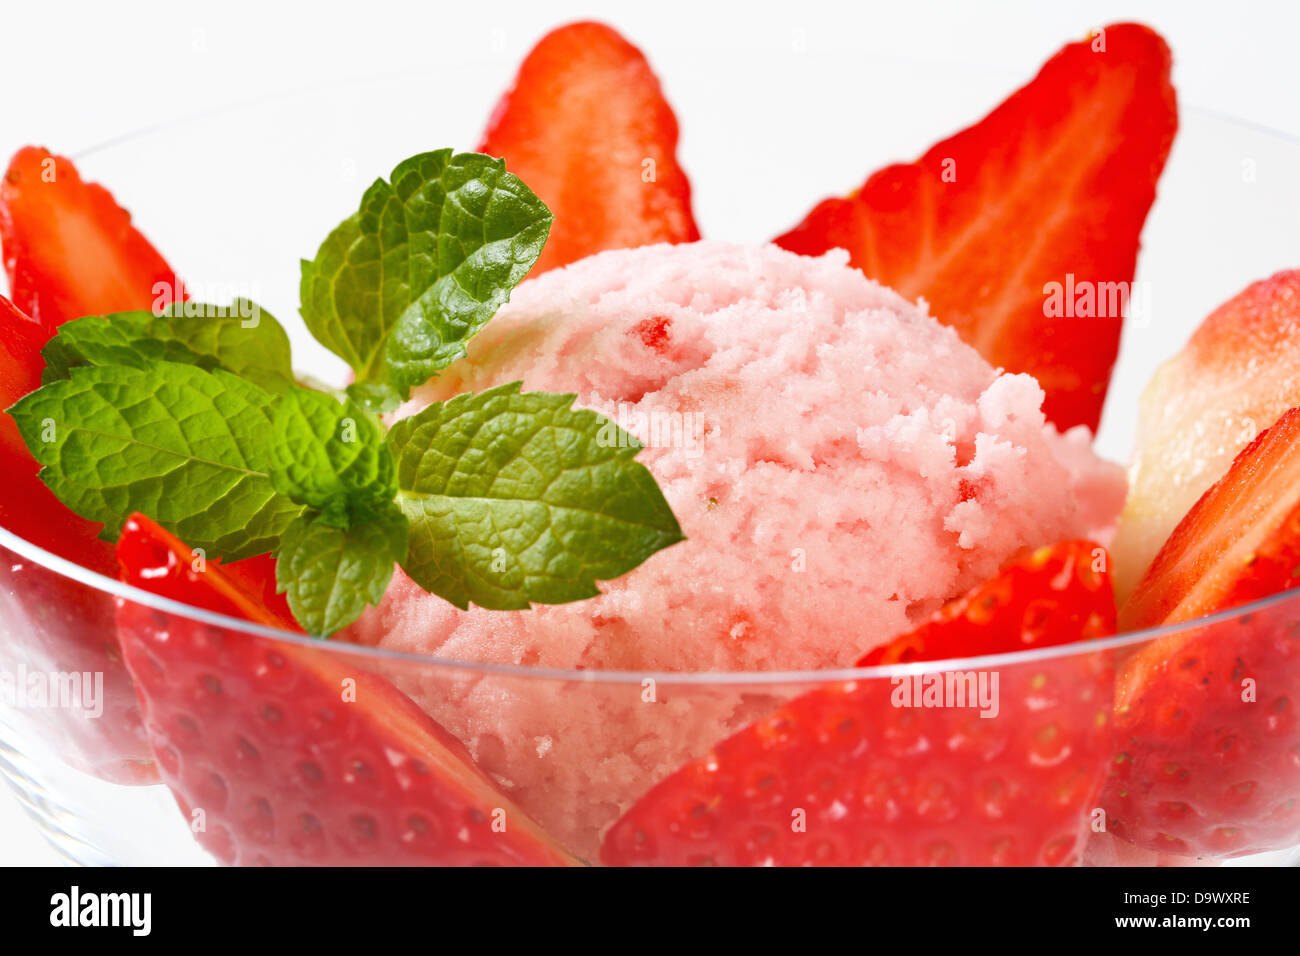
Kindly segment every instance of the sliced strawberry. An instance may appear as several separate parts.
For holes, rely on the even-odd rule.
[[[1131,487],[1114,544],[1116,587],[1122,601],[1128,597],[1174,528],[1202,494],[1227,471],[1234,457],[1287,409],[1300,404],[1300,270],[1292,270],[1255,283],[1209,315],[1182,351],[1158,370],[1142,395]]]
[[[166,263],[131,224],[128,215],[101,186],[82,181],[71,161],[32,146],[18,151],[0,184],[0,244],[15,304],[0,297],[0,408],[6,408],[39,385],[44,362],[39,352],[61,322],[83,315],[151,307],[158,296],[156,285],[165,282],[172,295],[184,294]],[[3,568],[5,615],[12,628],[4,655],[37,670],[103,674],[104,715],[85,721],[65,710],[42,711],[48,738],[60,740],[59,753],[71,764],[117,782],[157,782],[129,676],[121,662],[114,633],[112,603],[104,593],[46,568],[39,562],[13,560]],[[0,413],[0,525],[47,551],[110,577],[118,573],[112,545],[98,538],[102,526],[85,520],[66,508],[37,476],[38,468],[9,415]]]
[[[150,784],[159,782],[135,692],[121,657],[113,626],[113,603],[107,593],[67,578],[43,564],[0,547],[0,672],[17,680],[19,674],[82,675],[83,686],[94,687],[94,698],[85,698],[83,707],[36,707],[8,713],[7,717],[30,725],[33,738],[45,741],[62,762],[75,769],[117,784]]]
[[[34,738],[45,740],[67,766],[117,784],[157,784],[158,779],[131,680],[122,662],[113,627],[113,603],[105,592],[71,579],[39,562],[0,547],[0,672],[17,680],[20,674],[82,675],[83,686],[94,687],[94,698],[85,697],[83,707],[34,707],[11,713],[7,717],[29,724]]]
[[[1114,832],[1146,848],[1187,855],[1217,857],[1288,847],[1300,842],[1300,734],[1295,705],[1300,696],[1300,636],[1295,597],[1218,623],[1177,631],[1143,646],[1122,668],[1116,692],[1116,726],[1120,747],[1104,803]],[[1128,630],[1193,620],[1300,584],[1300,408],[1291,409],[1236,457],[1226,475],[1206,492],[1177,527],[1121,613],[1121,624]]]
[[[103,674],[103,714],[93,718],[73,709],[53,708],[29,711],[47,738],[60,741],[59,752],[67,763],[115,782],[157,782],[130,680],[121,662],[112,628],[112,602],[104,593],[46,568],[42,563],[6,553],[0,564],[0,613],[6,623],[0,642],[0,670],[13,674],[22,665],[35,672]],[[37,476],[39,466],[28,451],[12,418],[0,411],[0,526],[38,546],[102,574],[116,576],[116,562],[111,545],[97,538],[101,525],[86,521],[65,507]],[[0,408],[6,408],[39,385],[43,361],[39,353],[49,335],[47,330],[0,296]]]
[[[1007,563],[999,575],[948,604],[928,622],[865,655],[857,664],[862,667],[1006,653],[1113,634],[1115,630],[1115,607],[1106,551],[1089,541],[1077,541],[1038,549],[1019,560]]]
[[[51,330],[67,320],[85,315],[152,308],[164,287],[174,299],[184,295],[172,269],[132,224],[129,215],[100,184],[83,182],[71,161],[41,148],[29,146],[17,151],[0,185],[0,240],[14,304]]]
[[[508,169],[519,176],[549,206],[555,217],[545,249],[533,270],[534,275],[606,249],[628,248],[662,242],[686,242],[700,238],[691,210],[689,183],[675,156],[679,127],[657,79],[642,53],[612,28],[596,22],[578,22],[555,30],[543,37],[524,60],[514,84],[494,109],[480,152],[505,158]]]
[[[1105,653],[1071,655],[984,672],[989,691],[997,674],[996,715],[985,719],[977,708],[908,706],[900,694],[916,688],[912,680],[879,678],[830,685],[797,697],[766,718],[730,737],[650,790],[606,835],[600,858],[609,864],[894,864],[1057,864],[1077,861],[1110,751],[1106,724],[1113,673]],[[1113,630],[1114,608],[1107,574],[1091,570],[1100,551],[1090,542],[1072,542],[1033,553],[944,610],[921,629],[864,658],[864,662],[923,660],[935,653],[995,653],[1083,639]]]
[[[0,367],[0,400],[7,406],[40,386],[45,362],[40,352],[50,335],[40,323],[26,315],[4,296],[0,296]]]
[[[289,607],[286,595],[277,591],[276,562],[272,555],[266,554],[252,557],[228,564],[217,562],[226,576],[243,592],[253,598],[286,628],[296,630],[298,626]]]
[[[361,668],[355,656],[340,651],[262,638],[119,600],[118,624],[125,660],[137,682],[145,723],[164,778],[195,827],[199,841],[224,863],[409,865],[481,863],[559,865],[577,862],[553,842],[475,766],[464,747],[386,680]],[[196,570],[190,548],[149,520],[136,514],[127,522],[117,550],[125,581],[165,597],[272,626],[285,623],[214,565]]]
[[[1186,621],[1296,585],[1300,571],[1300,500],[1300,407],[1284,412],[1277,421],[1238,454],[1225,475],[1205,492],[1175,529],[1122,611],[1121,624],[1126,631]]]
[[[1136,24],[1118,24],[1058,52],[1033,80],[977,124],[932,147],[919,161],[880,169],[850,198],[825,200],[777,243],[799,253],[816,254],[841,246],[867,275],[911,298],[924,297],[936,318],[954,327],[994,365],[1035,375],[1046,392],[1045,413],[1061,428],[1081,423],[1096,429],[1118,346],[1122,320],[1105,283],[1132,283],[1142,227],[1177,126],[1175,95],[1169,80],[1170,52],[1158,34]],[[1050,282],[1075,292],[1054,316]],[[1098,293],[1108,300],[1099,310]]]
[[[106,575],[116,576],[116,561],[110,544],[97,538],[103,526],[81,518],[65,506],[37,476],[39,465],[30,453],[11,416],[0,412],[0,525],[40,547]],[[49,331],[15,307],[10,301],[0,295],[0,409],[6,409],[25,395],[39,387],[44,361],[40,353],[49,337]]]

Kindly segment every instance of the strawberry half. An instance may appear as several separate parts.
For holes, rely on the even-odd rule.
[[[954,327],[995,366],[1034,375],[1046,391],[1045,414],[1062,429],[1078,424],[1097,426],[1119,343],[1122,319],[1116,304],[1133,279],[1140,234],[1178,124],[1168,47],[1156,33],[1136,24],[1117,24],[1059,51],[1033,80],[978,123],[937,144],[917,161],[876,171],[850,198],[824,200],[794,229],[774,241],[792,251],[814,255],[841,246],[868,276],[911,298],[924,297],[937,319]]]
[[[565,865],[577,862],[550,839],[475,766],[464,747],[386,680],[359,667],[353,655],[261,638],[118,600],[118,627],[124,657],[137,685],[146,726],[163,777],[191,821],[203,820],[196,837],[218,860],[230,864],[456,865],[461,864]],[[117,549],[125,581],[165,597],[272,626],[290,625],[243,591],[216,565],[195,571],[191,549],[148,519],[136,514],[127,522]]]
[[[1142,394],[1131,484],[1114,543],[1116,587],[1122,601],[1129,596],[1173,530],[1201,495],[1227,471],[1234,457],[1287,409],[1300,405],[1300,270],[1291,270],[1254,283],[1215,310],[1202,323],[1182,351],[1157,371]]]
[[[1300,730],[1295,713],[1300,688],[1300,636],[1294,599],[1263,607],[1252,614],[1173,633],[1143,646],[1123,667],[1117,684],[1115,721],[1120,747],[1104,802],[1113,832],[1145,848],[1192,856],[1221,857],[1293,846],[1300,841]],[[1177,527],[1121,613],[1121,625],[1129,630],[1187,621],[1300,585],[1300,408],[1291,409],[1236,457],[1227,474],[1204,494]]]
[[[505,159],[508,170],[521,177],[555,214],[549,238],[532,272],[533,276],[603,250],[699,239],[691,208],[689,183],[676,158],[678,124],[644,55],[612,28],[596,22],[579,22],[559,28],[544,36],[524,60],[513,86],[497,104],[479,151]]]
[[[997,674],[996,715],[985,719],[977,708],[909,706],[899,695],[915,687],[911,679],[877,678],[829,685],[796,698],[721,743],[650,790],[606,835],[600,857],[609,864],[830,865],[922,865],[1059,864],[1077,861],[1109,755],[1107,722],[1113,673],[1105,653],[1071,655],[984,672],[990,689]],[[863,659],[863,664],[928,659],[934,653],[996,653],[1084,639],[1113,631],[1114,606],[1107,573],[1092,570],[1105,553],[1089,542],[1078,541],[1036,551],[939,613],[932,622]]]
[[[173,298],[184,296],[172,269],[130,221],[130,216],[100,184],[83,182],[71,161],[31,145],[16,152],[0,186],[0,244],[14,304],[51,330],[65,321],[85,315],[151,308],[159,296],[158,285],[163,284]]]

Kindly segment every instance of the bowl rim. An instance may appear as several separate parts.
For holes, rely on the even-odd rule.
[[[101,574],[48,551],[0,526],[0,547],[89,589],[162,612],[174,614],[197,622],[289,644],[385,663],[400,663],[501,677],[585,683],[642,685],[648,680],[663,686],[763,686],[837,683],[969,670],[995,670],[1056,659],[1125,649],[1170,636],[1236,620],[1242,622],[1259,612],[1292,599],[1300,603],[1300,590],[1280,591],[1263,598],[1191,620],[1084,641],[998,654],[856,668],[756,671],[680,671],[581,669],[558,668],[468,660],[331,640],[262,625],[167,598]]]
[[[374,72],[330,79],[321,82],[297,85],[178,113],[169,117],[140,124],[119,133],[108,135],[67,153],[70,158],[80,161],[130,142],[175,128],[237,112],[271,106],[281,102],[318,95],[323,92],[394,83],[439,76],[438,71],[418,69]],[[1294,145],[1300,145],[1300,129],[1286,129],[1236,115],[1224,110],[1179,100],[1178,105],[1179,120],[1190,114],[1235,126],[1254,133],[1274,137]],[[1014,91],[1030,79],[992,66],[970,63],[962,65],[972,72],[1007,80]],[[951,65],[951,61],[921,57],[907,57],[908,61],[934,65]]]

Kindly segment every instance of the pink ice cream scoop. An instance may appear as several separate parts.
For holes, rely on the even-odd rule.
[[[925,311],[848,267],[845,252],[810,259],[770,247],[703,242],[603,253],[525,283],[471,345],[469,355],[419,391],[405,412],[454,395],[522,379],[524,389],[577,393],[577,403],[612,418],[648,446],[638,457],[655,475],[689,540],[659,552],[590,601],[518,612],[459,610],[398,574],[382,604],[368,613],[345,636],[362,643],[474,661],[633,672],[801,669],[846,666],[987,577],[1017,550],[1109,528],[1124,500],[1124,472],[1092,455],[1085,428],[1060,435],[1043,421],[1041,389],[1031,376],[1002,374]],[[601,830],[654,782],[771,705],[771,693],[696,692],[648,708],[632,687],[567,696],[520,678],[462,676],[452,688],[438,678],[407,688],[548,830],[579,852],[592,852]]]

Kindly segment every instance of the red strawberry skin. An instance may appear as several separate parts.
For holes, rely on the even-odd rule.
[[[98,538],[102,526],[81,518],[65,506],[36,475],[40,467],[28,450],[12,417],[0,410],[0,524],[21,537],[45,549],[100,573],[115,577],[116,565],[111,544]],[[7,299],[0,295],[0,409],[6,409],[39,386],[44,363],[40,352],[50,336],[50,331],[26,315]]]
[[[653,788],[606,834],[600,857],[606,864],[711,865],[1048,865],[1077,862],[1109,756],[1107,721],[1113,672],[1106,654],[1097,652],[999,668],[998,715],[982,719],[977,709],[895,706],[898,684],[886,678],[834,684],[800,695],[766,718],[742,730]],[[921,660],[949,644],[942,633],[947,627],[975,638],[969,653],[995,652],[1076,640],[1113,630],[1114,608],[1107,574],[1091,570],[1100,550],[1088,542],[1072,542],[1032,554],[939,615],[919,640],[910,634],[868,660]],[[802,812],[806,831],[795,829]]]
[[[943,607],[930,621],[865,655],[857,664],[862,667],[1015,652],[1108,635],[1115,633],[1115,609],[1108,554],[1099,545],[1081,540],[1036,550],[1005,565],[999,575]]]
[[[596,22],[580,22],[558,28],[542,38],[525,59],[512,88],[498,102],[479,151],[504,158],[508,169],[520,177],[550,208],[555,218],[544,251],[531,273],[536,275],[603,250],[696,240],[700,236],[691,211],[690,185],[676,158],[678,123],[645,56],[612,28]]]
[[[0,242],[12,297],[18,308],[52,330],[64,322],[84,315],[153,308],[161,282],[175,299],[184,295],[170,266],[133,225],[128,214],[101,185],[84,182],[70,160],[30,145],[16,152],[0,184]]]
[[[319,865],[569,865],[577,862],[549,839],[474,764],[463,747],[387,681],[362,669],[355,657],[224,630],[120,600],[117,619],[124,657],[137,683],[146,726],[162,774],[190,821],[203,821],[196,838],[223,864]],[[190,549],[155,524],[139,515],[130,518],[117,549],[126,581],[166,597],[270,625],[285,623],[215,566],[194,570]],[[355,683],[355,703],[343,700],[350,681]],[[493,827],[504,819],[504,833]]]
[[[980,122],[935,145],[916,162],[891,166],[874,173],[852,197],[822,201],[797,227],[774,241],[792,251],[814,255],[841,246],[864,273],[910,298],[925,297],[935,318],[954,327],[995,366],[1035,375],[1046,392],[1045,414],[1062,429],[1081,423],[1096,429],[1119,344],[1122,320],[1119,314],[1081,316],[1084,306],[1060,318],[1045,315],[1048,282],[1064,285],[1072,274],[1075,288],[1133,280],[1140,234],[1178,124],[1168,47],[1156,33],[1137,24],[1116,24],[1091,39],[1065,46],[1033,79]]]
[[[1176,632],[1142,647],[1121,669],[1116,696],[1116,725],[1119,747],[1104,801],[1113,832],[1145,848],[1198,857],[1222,857],[1289,847],[1300,841],[1300,729],[1295,712],[1300,688],[1300,629],[1295,622],[1298,596],[1222,622]],[[1204,494],[1175,530],[1121,613],[1123,627],[1133,629],[1184,622],[1300,585],[1300,410],[1291,409],[1238,455],[1227,474]]]

